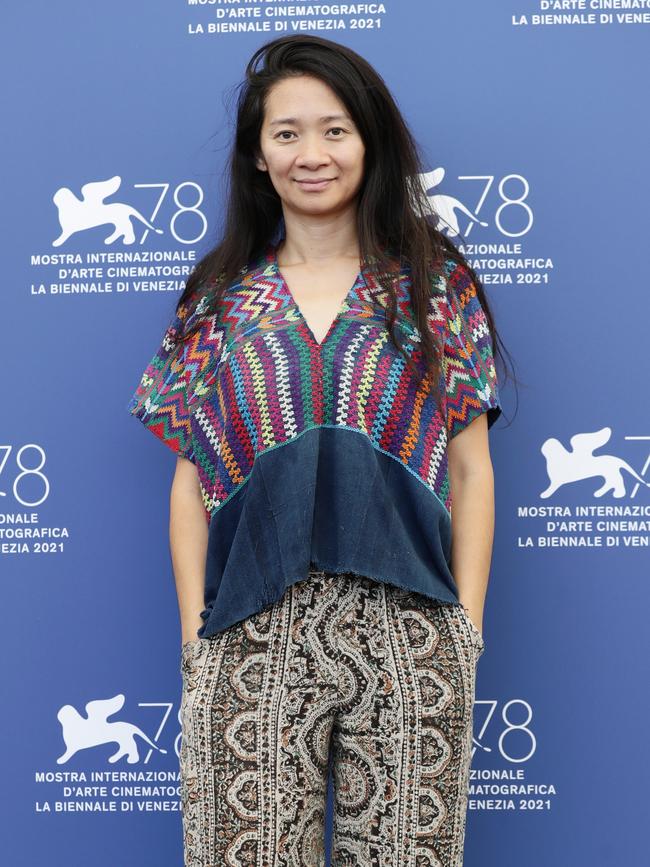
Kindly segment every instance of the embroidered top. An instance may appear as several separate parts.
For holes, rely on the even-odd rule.
[[[428,323],[444,340],[440,401],[428,392],[428,378],[420,384],[392,342],[385,323],[385,290],[362,267],[322,342],[318,344],[277,266],[277,243],[273,242],[229,285],[218,313],[203,316],[203,300],[189,317],[203,319],[198,332],[185,342],[176,338],[190,308],[184,305],[172,319],[127,408],[167,446],[196,465],[208,528],[203,621],[196,636],[208,637],[279,600],[289,586],[308,577],[309,568],[359,574],[443,601],[459,602],[450,566],[452,508],[446,444],[476,416],[486,411],[489,428],[501,413],[489,326],[467,269],[450,258],[432,287]],[[409,292],[409,268],[399,270],[397,331],[407,354],[418,353],[421,336],[414,321]],[[420,373],[425,369],[421,354],[414,355]]]

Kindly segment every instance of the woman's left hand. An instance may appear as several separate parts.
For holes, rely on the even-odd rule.
[[[482,636],[482,616],[480,617],[475,616],[475,612],[469,607],[464,605],[465,612],[478,632]]]

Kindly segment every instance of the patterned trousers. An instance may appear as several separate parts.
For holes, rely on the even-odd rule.
[[[441,602],[357,575],[311,571],[308,578],[289,587],[280,601],[210,638],[190,640],[181,649],[182,682],[180,767],[184,867],[321,867],[326,863],[324,834],[328,773],[331,764],[334,791],[332,861],[333,867],[458,867],[462,865],[472,744],[476,664],[485,647],[481,636],[461,604]]]

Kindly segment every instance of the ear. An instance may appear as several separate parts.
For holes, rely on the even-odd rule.
[[[267,165],[264,159],[258,151],[255,157],[255,165],[258,170],[263,171],[268,171]]]

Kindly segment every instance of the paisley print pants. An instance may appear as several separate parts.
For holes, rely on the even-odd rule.
[[[331,865],[345,867],[458,867],[462,866],[472,742],[476,663],[484,648],[482,637],[460,604],[438,602],[358,575],[311,571],[307,579],[290,586],[280,601],[212,637],[188,641],[181,648],[181,802],[185,867],[321,867],[326,863],[324,834],[328,773],[331,765],[334,796]]]

